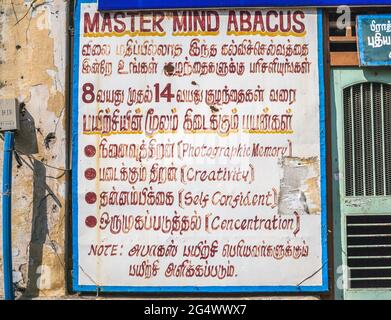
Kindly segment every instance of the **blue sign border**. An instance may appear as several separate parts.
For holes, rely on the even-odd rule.
[[[72,230],[73,264],[72,287],[75,292],[98,292],[119,292],[184,292],[193,293],[197,292],[204,293],[218,292],[222,293],[259,292],[324,292],[328,291],[327,228],[326,197],[326,143],[325,110],[324,75],[323,56],[323,13],[321,9],[318,9],[318,54],[319,76],[319,92],[320,106],[319,115],[320,123],[321,189],[321,225],[322,257],[322,265],[318,272],[322,272],[322,286],[212,286],[110,286],[80,285],[78,281],[79,277],[78,232],[78,154],[79,150],[78,137],[78,95],[79,81],[80,23],[81,3],[96,3],[96,0],[80,0],[77,5],[74,24],[75,28],[73,57],[74,61],[73,67],[72,108]]]
[[[99,0],[98,6],[99,10],[140,10],[151,9],[200,8],[223,8],[234,7],[238,8],[251,7],[329,7],[342,5],[359,6],[374,6],[391,5],[391,0],[285,0],[281,1],[275,0],[185,0],[187,1],[169,0],[162,1],[160,0]]]
[[[380,14],[378,15],[358,15],[357,18],[357,34],[358,44],[359,60],[360,66],[387,66],[391,65],[391,59],[387,61],[366,61],[364,53],[364,40],[362,36],[362,23],[363,20],[367,20],[379,18],[384,18],[388,17],[391,21],[391,14]]]

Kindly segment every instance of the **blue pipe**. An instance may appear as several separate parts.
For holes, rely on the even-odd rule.
[[[4,145],[3,171],[2,188],[3,195],[2,196],[2,224],[3,246],[3,260],[4,282],[4,296],[5,300],[14,300],[14,295],[12,273],[12,235],[11,222],[12,182],[12,160],[14,144],[14,133],[10,131],[5,132]]]

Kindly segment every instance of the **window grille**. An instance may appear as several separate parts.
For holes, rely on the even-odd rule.
[[[345,194],[347,197],[358,196],[391,196],[391,85],[379,83],[359,83],[344,89],[343,93],[344,115],[345,162]]]
[[[391,288],[391,215],[347,215],[347,244],[348,280],[349,288],[353,289],[382,288]]]

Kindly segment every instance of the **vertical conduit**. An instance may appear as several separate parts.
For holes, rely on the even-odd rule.
[[[12,238],[11,219],[12,177],[12,159],[14,144],[14,133],[10,131],[5,133],[4,144],[3,172],[2,191],[2,225],[3,247],[3,260],[4,282],[4,296],[5,300],[14,300],[14,295],[12,273]]]

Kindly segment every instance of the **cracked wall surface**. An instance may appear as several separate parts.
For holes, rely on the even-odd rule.
[[[21,115],[21,130],[15,134],[15,142],[16,154],[13,165],[12,229],[13,279],[17,290],[16,297],[44,297],[63,296],[65,292],[65,202],[66,182],[65,177],[66,155],[66,86],[68,11],[68,2],[59,0],[46,1],[0,0],[0,98],[18,98]],[[3,291],[2,271],[0,277],[0,296]],[[0,155],[4,144],[0,142]],[[2,166],[2,156],[0,156],[0,169]]]

